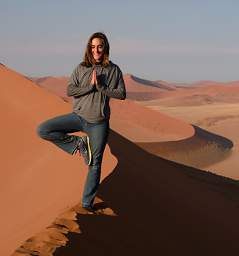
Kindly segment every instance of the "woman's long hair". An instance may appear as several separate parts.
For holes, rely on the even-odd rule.
[[[97,32],[93,34],[92,34],[89,39],[87,43],[86,50],[85,49],[84,59],[82,63],[81,64],[88,67],[94,65],[96,62],[94,58],[93,57],[91,47],[92,40],[95,38],[98,38],[102,40],[103,46],[103,54],[102,65],[105,66],[109,65],[109,50],[110,48],[108,40],[105,34],[101,32]]]

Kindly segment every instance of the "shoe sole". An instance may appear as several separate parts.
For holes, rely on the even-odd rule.
[[[88,165],[90,165],[91,164],[92,156],[90,145],[89,138],[90,137],[86,136],[87,148],[87,150],[89,154],[89,160]]]

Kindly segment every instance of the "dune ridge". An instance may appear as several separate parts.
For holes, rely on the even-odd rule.
[[[144,149],[149,152],[172,161],[197,168],[205,169],[214,164],[223,161],[229,157],[232,153],[233,146],[233,142],[227,138],[205,130],[197,126],[193,125],[195,130],[195,134],[191,137],[183,140],[177,141],[155,142],[137,142],[135,143]],[[218,173],[212,167],[211,171]]]

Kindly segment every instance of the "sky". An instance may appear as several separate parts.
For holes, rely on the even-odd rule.
[[[110,44],[110,59],[119,66],[124,74],[132,74],[141,78],[151,80],[161,80],[179,82],[191,82],[201,80],[230,81],[239,79],[239,29],[239,1],[235,0],[139,0],[103,0],[99,1],[95,0],[86,1],[76,0],[10,0],[6,1],[0,0],[0,62],[15,70],[28,76],[69,76],[76,65],[82,61],[87,41],[91,34],[98,31],[104,32],[108,37]]]

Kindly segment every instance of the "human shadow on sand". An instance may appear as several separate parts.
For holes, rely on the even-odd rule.
[[[55,252],[54,256],[97,255],[206,255],[231,255],[239,250],[238,236],[239,232],[239,185],[237,181],[163,159],[147,152],[112,130],[109,137],[109,144],[112,154],[117,157],[118,163],[112,173],[102,181],[98,195],[115,213],[116,217],[102,214],[77,214],[77,222],[80,228],[81,234],[69,233],[67,236],[69,240],[66,246],[58,248]]]

